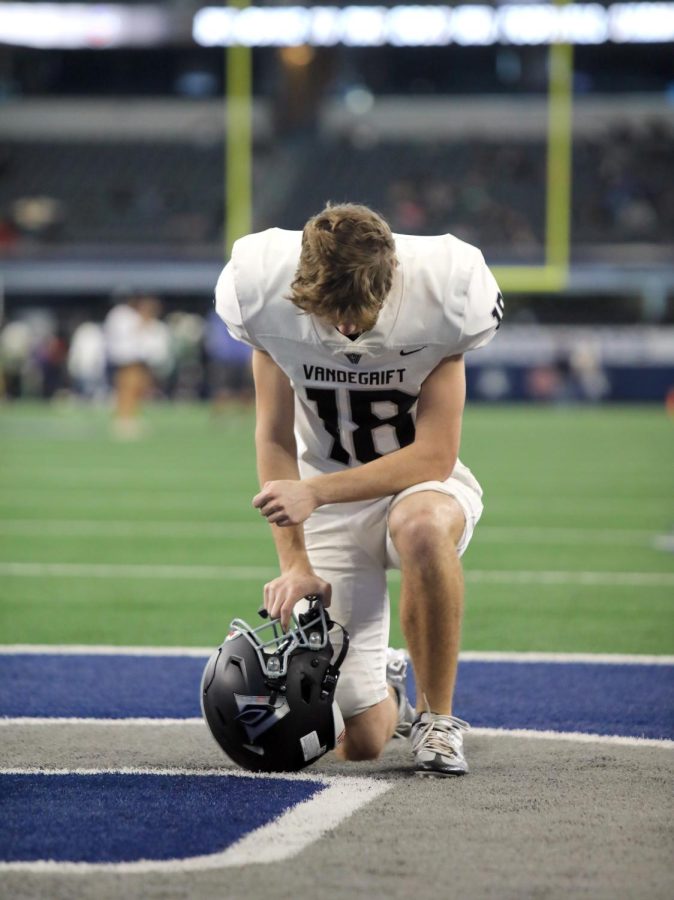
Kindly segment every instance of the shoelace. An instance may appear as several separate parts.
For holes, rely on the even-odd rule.
[[[470,730],[470,725],[465,721],[453,716],[437,716],[424,725],[413,730],[412,745],[415,751],[421,748],[435,752],[453,755],[460,751],[463,732]]]

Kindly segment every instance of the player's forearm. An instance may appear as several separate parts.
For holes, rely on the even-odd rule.
[[[257,468],[260,485],[275,479],[285,479],[298,480],[300,476],[295,453],[293,448],[283,446],[273,441],[258,435],[256,439]],[[285,573],[294,570],[313,571],[306,552],[303,525],[282,528],[272,524],[271,528],[281,571]]]
[[[287,573],[292,571],[301,572],[313,572],[306,550],[302,525],[283,527],[271,524],[272,533],[279,562],[281,573]]]
[[[307,482],[315,494],[319,506],[327,504],[365,500],[396,494],[413,485],[432,480],[444,481],[451,473],[457,460],[457,452],[452,450],[438,450],[416,442],[411,445],[356,468],[314,477]]]

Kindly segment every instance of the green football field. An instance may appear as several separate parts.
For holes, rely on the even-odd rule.
[[[112,441],[107,411],[68,406],[23,405],[0,409],[0,626],[3,643],[27,643],[216,646],[234,615],[254,620],[264,582],[275,573],[275,555],[267,527],[249,503],[256,490],[252,412],[235,411],[215,421],[206,406],[159,406],[147,412],[151,435],[133,444]],[[485,490],[485,514],[466,555],[467,604],[463,646],[472,650],[564,651],[663,654],[674,653],[674,559],[671,536],[674,525],[674,423],[658,408],[548,408],[479,406],[467,410],[461,458],[475,471]],[[392,644],[403,642],[393,613]],[[399,582],[392,576],[391,595],[395,607]]]

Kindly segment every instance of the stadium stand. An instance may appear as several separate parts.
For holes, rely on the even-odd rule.
[[[67,346],[80,323],[100,323],[120,289],[146,291],[164,298],[166,316],[193,315],[197,332],[208,313],[227,238],[226,166],[228,101],[222,47],[194,47],[187,15],[180,14],[171,6],[172,36],[141,52],[130,46],[105,51],[8,47],[11,64],[0,76],[0,247],[5,334],[0,354],[9,394],[50,395],[73,386],[53,337]],[[549,260],[548,158],[549,142],[548,47],[504,46],[462,48],[307,48],[300,54],[270,47],[253,50],[251,105],[253,148],[252,228],[297,228],[327,201],[354,200],[379,208],[398,232],[415,234],[451,232],[481,248],[492,267],[540,267]],[[670,167],[674,152],[674,108],[668,99],[671,77],[669,46],[607,44],[574,50],[570,266],[563,290],[551,295],[545,285],[505,288],[509,326],[499,338],[500,357],[484,354],[469,388],[473,397],[487,399],[538,397],[546,383],[550,400],[632,398],[635,369],[641,370],[642,399],[660,399],[673,364],[668,353],[653,356],[648,329],[674,322],[674,199]],[[168,395],[208,395],[202,346],[190,343],[190,377],[173,372],[159,388]],[[572,361],[568,328],[597,328],[597,348]],[[630,327],[629,354],[616,354],[605,327]],[[530,341],[547,348],[545,358],[528,359],[520,372],[517,363]],[[595,361],[607,378],[587,379]],[[61,375],[46,377],[44,360]],[[587,348],[593,341],[575,332]]]
[[[2,172],[0,179],[0,209],[12,220],[18,232],[59,244],[101,243],[151,244],[162,243],[206,244],[217,239],[221,229],[222,191],[217,187],[222,178],[222,148],[221,144],[157,143],[101,141],[95,142],[11,142],[4,145]],[[29,198],[52,197],[59,206],[58,221],[34,234],[30,221],[23,221],[21,214]]]
[[[358,198],[383,211],[398,232],[433,233],[449,230],[480,245],[497,258],[535,259],[544,241],[544,195],[539,187],[545,178],[545,143],[535,140],[501,142],[496,138],[465,141],[432,140],[425,142],[373,138],[366,142],[344,137],[339,141],[311,138],[295,143],[292,182],[276,220],[282,227],[295,228],[324,203],[328,184],[332,199]],[[102,141],[6,141],[2,148],[0,172],[0,212],[19,234],[57,244],[90,244],[214,246],[221,239],[223,207],[223,147],[220,141]],[[674,154],[674,130],[666,119],[654,119],[644,129],[619,124],[601,134],[579,137],[574,146],[573,242],[577,246],[637,242],[665,246],[674,241],[674,198],[668,176]],[[58,208],[48,226],[32,225],[25,206],[31,198],[52,198]],[[262,198],[256,207],[260,227],[273,217]]]

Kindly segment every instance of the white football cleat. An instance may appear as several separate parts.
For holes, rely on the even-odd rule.
[[[407,696],[407,670],[409,663],[406,651],[387,648],[386,681],[394,690],[398,707],[398,722],[393,737],[396,738],[409,737],[415,716],[415,712]]]
[[[463,751],[463,732],[469,730],[469,724],[453,716],[436,714],[431,712],[422,712],[412,724],[410,738],[415,757],[415,769],[417,774],[425,776],[456,776],[466,774],[469,770]]]

